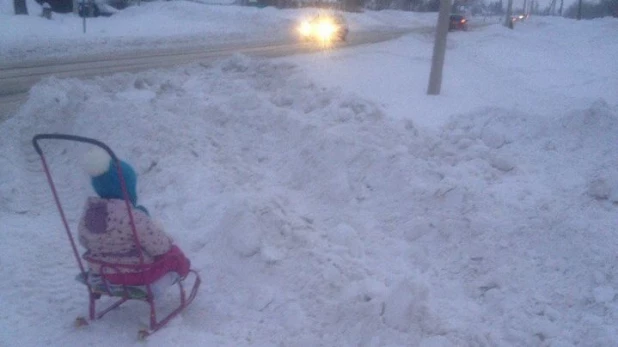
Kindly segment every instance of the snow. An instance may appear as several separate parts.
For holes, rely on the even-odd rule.
[[[618,205],[618,85],[616,19],[577,21],[534,17],[511,30],[495,25],[450,34],[441,95],[425,95],[432,48],[431,34],[413,33],[389,42],[337,49],[275,59],[259,59],[238,55],[210,64],[196,64],[86,79],[47,78],[34,86],[20,111],[0,125],[0,212],[2,243],[0,255],[1,346],[140,346],[135,333],[149,322],[146,304],[132,302],[85,327],[75,328],[74,318],[88,315],[86,290],[74,280],[77,268],[37,155],[30,144],[33,134],[57,132],[100,138],[137,169],[139,199],[185,251],[204,281],[196,300],[182,315],[146,340],[146,345],[255,346],[618,346],[616,250],[616,216]],[[9,61],[75,54],[81,46],[96,41],[100,52],[123,52],[127,45],[156,43],[161,47],[210,32],[214,42],[261,39],[276,25],[284,28],[308,11],[207,6],[189,2],[156,2],[129,9],[107,19],[92,19],[89,34],[81,34],[78,17],[54,15],[54,20],[2,15],[0,54]],[[79,161],[89,146],[47,140],[43,146],[70,224],[74,229],[85,198],[93,193]],[[407,15],[409,28],[426,25],[434,16],[388,11],[346,15],[357,31],[402,27]],[[173,307],[173,293],[169,292],[161,307]],[[122,35],[128,27],[141,32]]]
[[[300,18],[312,16],[322,10],[310,8],[295,10],[278,10],[270,7],[262,9],[251,7],[208,5],[185,1],[168,1],[146,2],[140,6],[130,7],[110,17],[87,18],[85,22],[85,34],[83,19],[72,14],[53,13],[53,20],[44,20],[38,16],[42,7],[32,0],[27,1],[30,16],[13,16],[12,1],[0,0],[0,22],[3,29],[0,33],[0,58],[7,62],[48,58],[60,58],[77,54],[84,55],[99,55],[111,52],[146,51],[158,48],[185,48],[189,46],[194,50],[224,42],[242,44],[249,42],[280,41],[296,39],[293,34]],[[350,31],[375,31],[431,25],[435,23],[436,14],[413,14],[396,11],[385,11],[366,14],[348,13]]]

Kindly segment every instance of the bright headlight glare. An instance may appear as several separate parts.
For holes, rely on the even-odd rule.
[[[305,21],[301,23],[301,24],[299,27],[299,31],[302,35],[307,36],[309,36],[311,33],[311,25],[307,22]]]
[[[318,33],[319,36],[323,39],[330,39],[333,34],[335,31],[335,27],[332,23],[325,21],[324,22],[320,22],[317,29]]]

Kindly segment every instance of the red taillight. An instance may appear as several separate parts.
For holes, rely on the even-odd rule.
[[[462,24],[466,23],[466,21],[467,20],[463,19],[461,21]]]

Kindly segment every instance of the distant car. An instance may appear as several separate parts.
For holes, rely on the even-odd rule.
[[[103,1],[97,0],[93,1],[80,1],[78,4],[78,13],[80,17],[100,17],[98,16],[108,17],[119,11]]]
[[[308,20],[303,21],[298,28],[299,33],[304,40],[308,41],[331,42],[337,40],[346,41],[349,30],[347,22],[343,16],[339,14],[320,14]]]
[[[523,21],[529,17],[525,14],[518,14],[514,16],[516,17],[518,21]]]
[[[452,14],[450,15],[449,26],[449,31],[453,31],[458,30],[467,31],[468,29],[468,22],[467,18],[463,15],[459,14]]]
[[[110,16],[118,12],[119,8],[114,7],[115,3],[121,5],[119,0],[78,0],[76,3],[78,7],[77,11],[80,17],[87,17]],[[58,0],[34,0],[38,3],[43,6],[46,4],[51,7],[51,12],[62,13],[69,13],[73,12],[74,1]]]

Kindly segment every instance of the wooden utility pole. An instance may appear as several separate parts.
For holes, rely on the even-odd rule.
[[[578,7],[577,20],[581,20],[582,14],[582,0],[579,0],[578,5]]]
[[[439,95],[441,88],[443,65],[444,65],[447,37],[449,26],[449,20],[451,8],[451,0],[440,0],[439,14],[436,29],[431,68],[427,95]]]
[[[15,0],[13,1],[14,5],[14,11],[15,15],[28,15],[28,12],[26,2],[25,0]]]

